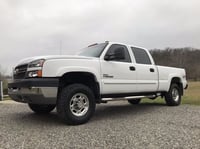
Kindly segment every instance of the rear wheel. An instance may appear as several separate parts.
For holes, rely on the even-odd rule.
[[[38,114],[45,114],[49,113],[54,109],[56,105],[47,105],[43,104],[45,105],[37,104],[29,104],[31,103],[28,104],[31,110]]]
[[[129,103],[135,105],[135,104],[139,104],[141,100],[139,97],[138,99],[136,99],[128,100]]]
[[[92,116],[95,110],[96,103],[95,102],[95,98],[93,93],[90,88],[84,85],[80,84],[72,84],[63,88],[59,96],[57,104],[57,109],[58,115],[66,124],[75,125],[86,123]]]
[[[165,100],[167,105],[170,106],[176,106],[180,105],[181,101],[181,90],[179,86],[177,84],[173,83],[173,85],[172,83],[169,90],[165,95]]]

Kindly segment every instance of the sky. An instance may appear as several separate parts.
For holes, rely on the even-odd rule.
[[[21,59],[34,56],[66,54],[74,54],[79,50],[91,44],[107,41],[113,41],[135,45],[149,49],[159,48],[163,49],[167,47],[189,47],[200,48],[200,0],[108,0],[26,0],[0,0],[0,71],[10,75],[12,69]]]

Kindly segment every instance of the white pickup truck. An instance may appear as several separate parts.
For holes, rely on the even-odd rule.
[[[154,99],[159,96],[164,97],[168,106],[178,106],[181,102],[181,97],[183,94],[183,90],[187,88],[186,74],[184,69],[160,66],[156,66],[153,59],[148,50],[139,47],[113,42],[105,42],[103,43],[91,45],[81,51],[78,55],[72,56],[48,56],[34,57],[23,60],[14,68],[13,77],[13,82],[8,85],[9,96],[15,101],[27,103],[34,112],[39,114],[51,112],[56,106],[58,115],[65,123],[74,125],[78,124],[82,124],[88,121],[92,116],[95,111],[96,103],[105,103],[110,100],[125,99],[131,104],[139,104],[142,98],[147,98]]]

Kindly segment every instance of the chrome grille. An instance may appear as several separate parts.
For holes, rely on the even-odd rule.
[[[24,79],[25,78],[28,65],[29,64],[23,64],[25,65],[20,65],[16,67],[15,66],[14,73],[14,79]]]

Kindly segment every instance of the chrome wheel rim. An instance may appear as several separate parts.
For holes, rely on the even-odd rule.
[[[177,102],[179,99],[179,92],[177,88],[173,88],[172,91],[172,96],[173,100]]]
[[[77,93],[71,98],[70,103],[70,109],[73,115],[78,116],[78,117],[82,116],[86,114],[89,108],[89,100],[87,96],[85,94],[81,93]]]

